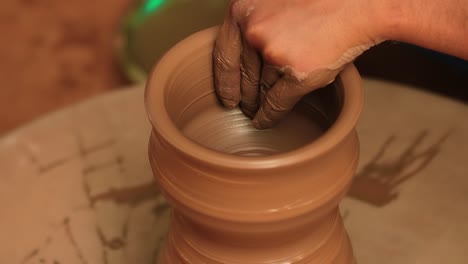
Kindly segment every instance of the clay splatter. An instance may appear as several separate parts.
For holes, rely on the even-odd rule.
[[[439,153],[442,145],[450,135],[450,133],[445,134],[423,151],[417,151],[425,142],[428,136],[428,131],[425,130],[419,133],[411,144],[400,154],[396,160],[389,161],[385,159],[385,155],[395,142],[397,138],[395,135],[390,136],[383,144],[380,149],[368,164],[357,174],[350,190],[348,196],[376,206],[384,206],[398,197],[398,187],[411,178],[417,175],[424,170]]]

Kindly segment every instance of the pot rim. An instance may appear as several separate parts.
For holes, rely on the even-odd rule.
[[[145,90],[145,107],[154,133],[158,134],[158,140],[162,140],[168,144],[185,157],[214,167],[241,170],[250,170],[269,169],[294,165],[309,161],[328,153],[348,136],[354,129],[361,113],[363,105],[363,92],[361,78],[355,66],[351,63],[345,67],[338,77],[343,84],[343,105],[336,121],[319,138],[308,144],[290,151],[266,156],[248,157],[219,152],[203,146],[186,137],[171,119],[167,112],[165,96],[165,88],[168,82],[170,73],[175,70],[177,63],[166,63],[170,61],[182,61],[191,51],[196,50],[208,45],[212,46],[220,28],[216,26],[198,32],[188,37],[171,48],[159,61],[149,76]]]

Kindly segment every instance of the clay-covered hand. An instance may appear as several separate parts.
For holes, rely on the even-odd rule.
[[[225,106],[232,108],[239,104],[243,112],[253,120],[254,127],[261,129],[269,128],[285,116],[304,95],[333,81],[342,68],[363,52],[378,42],[371,19],[364,10],[368,0],[231,0],[228,13],[222,26],[213,51],[215,83],[217,94]]]

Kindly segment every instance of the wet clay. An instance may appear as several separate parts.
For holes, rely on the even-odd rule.
[[[154,175],[168,201],[174,208],[172,223],[165,246],[159,257],[159,263],[243,263],[316,263],[351,264],[355,259],[338,210],[338,205],[348,189],[356,168],[358,159],[358,141],[354,129],[362,107],[362,93],[359,75],[353,66],[348,66],[333,83],[306,96],[285,119],[270,130],[256,130],[248,119],[238,109],[228,110],[221,106],[215,95],[213,82],[212,51],[218,28],[212,28],[193,35],[178,44],[163,57],[154,71],[147,85],[146,96],[147,109],[153,129],[149,145],[150,160]]]
[[[306,113],[302,111],[293,111],[283,121],[273,128],[266,130],[259,130],[253,127],[251,119],[247,117],[238,109],[228,110],[215,104],[208,104],[206,108],[200,112],[186,123],[181,125],[182,132],[188,137],[203,146],[218,151],[231,154],[247,156],[255,156],[270,155],[289,151],[300,147],[311,142],[317,138],[325,131],[327,124],[319,124],[321,118],[318,114],[316,119],[311,118],[314,113]],[[214,98],[214,93],[209,96]]]

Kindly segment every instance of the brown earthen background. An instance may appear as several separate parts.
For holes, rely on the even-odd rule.
[[[20,0],[1,0],[0,8],[0,135],[49,111],[54,110],[89,97],[118,87],[125,82],[116,65],[112,47],[122,16],[135,0]]]

